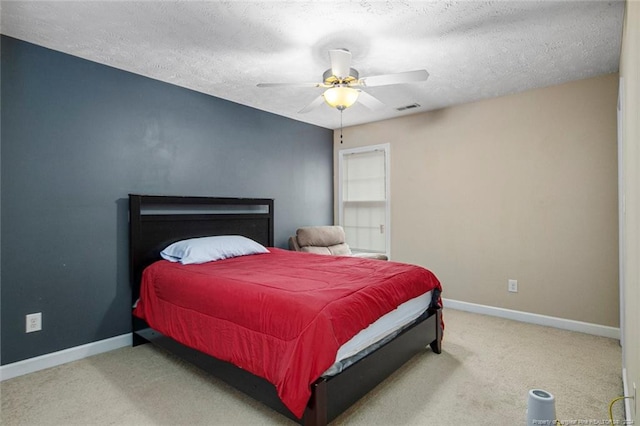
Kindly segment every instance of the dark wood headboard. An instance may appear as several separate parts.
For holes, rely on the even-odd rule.
[[[274,246],[274,232],[273,199],[197,197],[136,195],[129,194],[129,217],[130,265],[132,292],[132,304],[138,299],[142,271],[149,265],[160,258],[160,252],[171,243],[184,239],[204,236],[227,235],[242,235],[252,239],[267,247]]]

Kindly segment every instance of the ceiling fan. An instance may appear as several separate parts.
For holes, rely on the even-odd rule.
[[[383,103],[360,88],[363,88],[417,82],[426,80],[430,74],[425,70],[420,70],[389,74],[365,77],[360,78],[358,71],[350,67],[352,55],[349,50],[343,48],[329,50],[331,67],[323,73],[323,81],[319,83],[258,83],[257,87],[313,87],[326,88],[326,90],[298,113],[307,113],[325,102],[330,106],[342,111],[351,106],[357,101],[371,110],[377,110],[384,107]]]

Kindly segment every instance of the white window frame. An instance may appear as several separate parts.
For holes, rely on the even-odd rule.
[[[346,155],[371,152],[376,151],[384,151],[385,161],[385,220],[384,227],[386,255],[391,260],[391,220],[390,209],[391,203],[390,180],[390,143],[381,144],[341,150],[338,151],[338,224],[344,226],[343,186],[343,174],[344,158]]]

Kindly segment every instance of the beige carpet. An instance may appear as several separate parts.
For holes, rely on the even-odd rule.
[[[621,351],[617,340],[532,325],[449,309],[445,311],[446,328],[442,354],[437,355],[428,350],[414,358],[335,421],[337,425],[524,425],[528,389],[540,388],[555,394],[557,417],[567,424],[605,424],[608,419],[608,403],[622,394],[621,373]],[[0,386],[2,406],[0,424],[8,425],[290,425],[294,423],[199,370],[150,345],[143,345],[135,348],[125,348],[2,382]],[[614,412],[617,419],[622,419],[622,404],[617,402]]]

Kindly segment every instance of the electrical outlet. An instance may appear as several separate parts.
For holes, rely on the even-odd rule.
[[[42,313],[35,313],[31,314],[26,314],[26,333],[38,331],[42,330]]]
[[[508,282],[508,291],[511,292],[518,292],[518,284],[517,280],[509,279]]]

